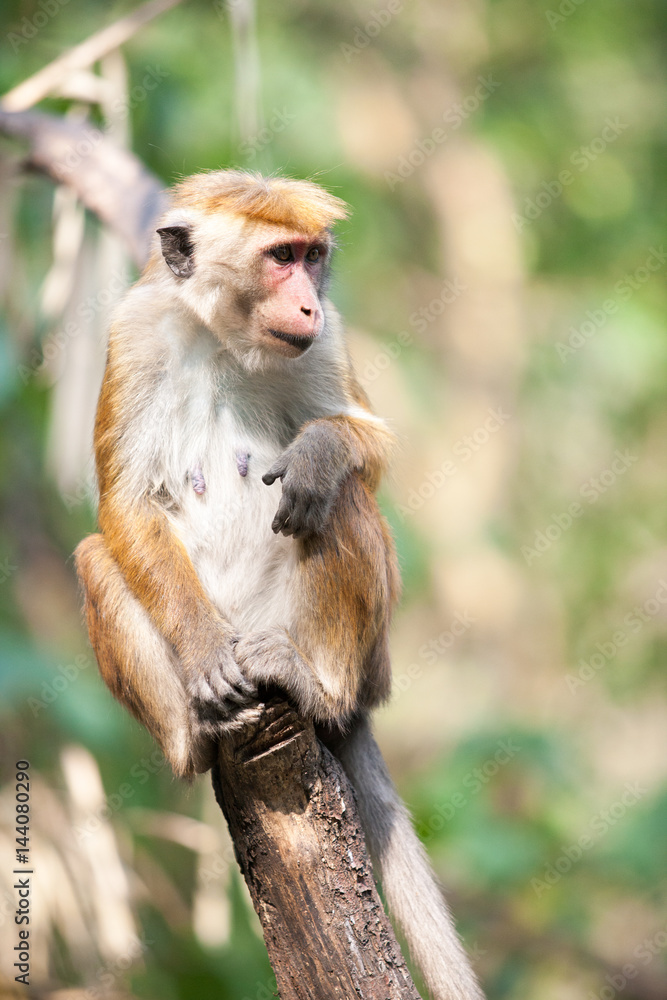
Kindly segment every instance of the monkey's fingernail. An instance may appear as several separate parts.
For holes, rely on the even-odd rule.
[[[247,477],[248,471],[249,453],[238,451],[236,453],[236,463],[239,474],[243,477]]]

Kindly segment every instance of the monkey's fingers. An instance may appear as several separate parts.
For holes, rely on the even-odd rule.
[[[203,674],[192,680],[189,686],[191,697],[195,703],[202,706],[206,705],[211,706],[214,712],[220,710],[227,703],[233,706],[246,705],[256,698],[257,693],[255,685],[243,675],[237,665],[233,663],[232,669],[227,663],[224,668],[214,669],[207,675]]]
[[[225,688],[224,698],[241,705],[245,704],[257,697],[257,690],[255,685],[237,669],[233,679],[226,677],[224,678]]]
[[[271,525],[273,532],[277,534],[282,532],[285,535],[291,535],[293,531],[295,505],[293,499],[290,494],[283,492],[278,508]]]
[[[306,494],[294,496],[293,493],[285,493],[272,523],[273,532],[300,539],[306,538],[322,532],[327,522],[331,510],[332,502],[330,498],[318,497],[311,494]]]
[[[307,498],[301,497],[296,503],[292,517],[288,526],[290,529],[290,534],[295,538],[305,538],[310,536],[313,532],[310,515],[311,507],[311,503]]]
[[[229,699],[243,705],[256,697],[257,693],[256,687],[241,670],[234,656],[234,651],[241,637],[236,637],[233,641],[229,650],[224,649],[217,666],[211,673],[208,678],[210,684],[222,698]]]
[[[256,691],[250,686],[244,689],[230,686],[227,690],[222,700],[224,705],[228,703],[232,706],[241,707],[246,705],[252,700],[254,695],[256,695]]]
[[[329,519],[333,501],[330,497],[318,497],[310,496],[304,498],[303,504],[295,518],[293,534],[295,538],[305,538],[322,533]]]
[[[288,463],[285,455],[281,455],[274,463],[271,467],[262,477],[263,483],[269,486],[273,484],[277,478],[278,479],[282,480],[286,473]]]

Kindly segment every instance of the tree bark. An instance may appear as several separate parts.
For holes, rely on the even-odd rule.
[[[372,870],[356,808],[353,790],[338,760],[318,741],[312,724],[301,719],[283,700],[269,701],[259,722],[222,741],[213,776],[215,794],[228,822],[237,857],[260,920],[282,1000],[420,1000],[373,882]]]

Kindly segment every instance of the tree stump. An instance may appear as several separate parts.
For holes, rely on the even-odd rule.
[[[276,699],[266,704],[259,722],[222,741],[213,780],[216,797],[227,819],[237,858],[259,916],[282,1000],[420,1000],[377,892],[351,786],[338,760],[318,741],[312,724],[301,719],[286,702]]]

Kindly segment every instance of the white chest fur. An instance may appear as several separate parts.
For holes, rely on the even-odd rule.
[[[273,533],[271,523],[280,502],[281,486],[279,481],[268,487],[260,480],[284,448],[270,436],[243,427],[243,419],[207,379],[193,379],[180,394],[180,409],[171,413],[172,426],[169,482],[179,484],[175,492],[176,508],[168,514],[175,531],[185,546],[209,598],[235,627],[244,631],[276,625],[289,626],[290,580],[296,554],[294,540]]]

